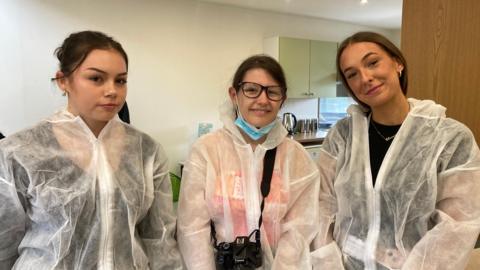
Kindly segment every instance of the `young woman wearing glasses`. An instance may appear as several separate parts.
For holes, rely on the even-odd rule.
[[[179,243],[184,260],[188,269],[213,269],[219,264],[217,251],[217,262],[211,239],[214,235],[219,242],[233,242],[238,236],[248,236],[259,227],[259,219],[261,215],[260,237],[262,256],[264,269],[310,269],[309,244],[316,230],[318,185],[318,171],[306,152],[300,144],[286,137],[287,132],[277,119],[277,114],[286,97],[286,81],[281,67],[273,58],[262,55],[255,55],[245,60],[236,71],[229,93],[230,99],[221,107],[221,118],[224,124],[223,128],[200,138],[194,145],[184,169],[184,175],[180,194],[178,226]],[[261,207],[262,196],[261,187],[264,158],[267,150],[277,148],[269,192],[262,212]],[[255,242],[253,235],[250,241]]]

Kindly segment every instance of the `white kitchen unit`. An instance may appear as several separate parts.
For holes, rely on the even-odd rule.
[[[320,41],[285,37],[272,37],[264,40],[264,52],[278,60],[283,68],[287,79],[288,95],[289,98],[305,98],[336,97],[336,71],[335,62],[337,47],[337,42]]]

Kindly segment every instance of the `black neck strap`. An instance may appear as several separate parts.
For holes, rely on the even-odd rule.
[[[276,153],[276,148],[272,148],[274,149],[267,150],[265,155],[264,162],[263,173],[261,185],[262,200],[260,209],[261,211],[259,219],[259,228],[261,227],[262,223],[262,216],[264,207],[265,199],[268,195],[270,191],[271,181],[275,161]]]
[[[265,156],[263,162],[264,163],[261,187],[262,200],[260,208],[261,211],[259,219],[259,228],[256,234],[257,241],[259,241],[259,230],[262,224],[262,218],[265,200],[268,195],[270,191],[270,187],[275,161],[277,147],[266,151]],[[211,219],[211,234],[216,247],[217,244],[216,233],[214,225]]]

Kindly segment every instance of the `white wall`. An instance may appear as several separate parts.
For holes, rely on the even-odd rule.
[[[264,38],[278,35],[332,41],[339,41],[354,32],[364,30],[378,31],[390,37],[395,32],[331,21],[264,12],[192,1],[175,0],[169,1],[130,1],[126,0],[76,1],[50,0],[39,1],[19,0],[1,0],[0,5],[0,96],[0,128],[6,135],[33,124],[47,116],[65,103],[64,99],[50,81],[57,68],[57,62],[53,55],[54,50],[70,32],[88,29],[99,30],[111,35],[123,44],[130,58],[128,100],[132,121],[135,126],[151,135],[163,145],[171,161],[171,166],[176,168],[177,162],[185,158],[189,147],[195,139],[199,122],[212,122],[215,128],[221,127],[218,117],[217,108],[226,97],[227,88],[236,67],[245,57],[262,52],[262,43]]]
[[[282,117],[284,113],[289,112],[294,113],[297,119],[305,119],[318,118],[318,98],[300,99],[293,99],[288,99],[283,105],[279,112],[279,117]]]
[[[389,36],[392,42],[399,48],[401,48],[401,29],[397,29],[395,30],[391,30],[391,35]]]

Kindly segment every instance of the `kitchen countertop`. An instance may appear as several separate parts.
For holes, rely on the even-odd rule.
[[[315,132],[301,133],[296,133],[293,135],[288,135],[288,137],[293,139],[297,141],[303,145],[307,145],[322,144],[325,137],[328,131],[329,130],[318,130],[314,133]]]

